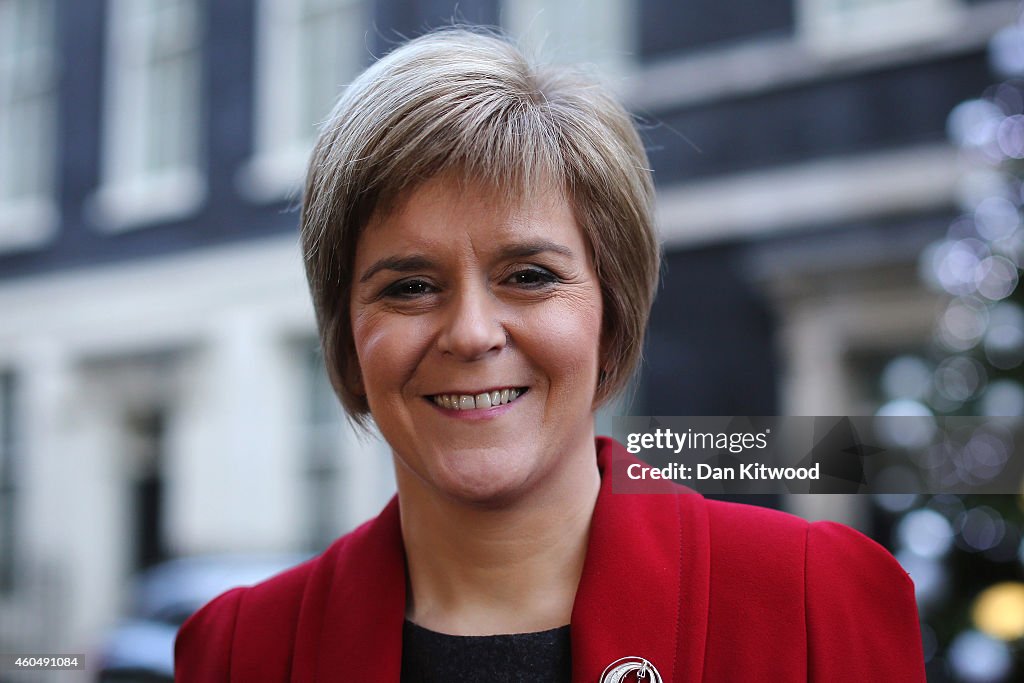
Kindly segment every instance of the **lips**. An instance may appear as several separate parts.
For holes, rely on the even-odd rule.
[[[485,409],[507,404],[519,399],[528,389],[527,387],[510,387],[501,389],[496,389],[474,394],[453,393],[449,394],[438,394],[426,397],[437,405],[450,410],[462,410]]]

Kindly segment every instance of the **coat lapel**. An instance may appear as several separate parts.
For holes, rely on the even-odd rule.
[[[310,599],[322,601],[318,607],[323,616],[322,624],[311,620],[305,633],[300,633],[299,642],[315,643],[319,650],[302,657],[296,651],[296,661],[316,662],[316,669],[301,681],[378,681],[384,683],[397,683],[400,679],[403,625],[406,599],[405,559],[400,527],[397,497],[393,498],[378,517],[354,532],[338,550],[333,560],[322,563],[324,575],[310,582],[317,582]]]
[[[701,680],[708,617],[709,561],[708,525],[703,498],[667,483],[663,494],[612,493],[613,473],[623,471],[628,464],[637,462],[617,442],[602,438],[598,440],[598,463],[602,473],[602,484],[592,521],[588,550],[572,614],[573,683],[597,683],[606,667],[621,657],[641,657],[653,663],[665,681],[695,683]]]

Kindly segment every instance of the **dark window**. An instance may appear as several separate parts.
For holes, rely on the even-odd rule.
[[[650,0],[639,4],[640,52],[641,59],[648,61],[727,43],[735,43],[754,38],[774,35],[778,36],[791,34],[794,29],[794,13],[792,0],[761,0],[757,2],[739,2],[735,0],[689,0],[685,3],[674,0]]]
[[[139,570],[147,568],[169,558],[164,531],[164,485],[163,470],[165,434],[165,415],[161,409],[141,411],[128,416],[128,429],[132,438],[130,442],[135,452],[131,454],[139,465],[132,483],[131,500],[134,513],[133,531],[135,549],[134,566]]]

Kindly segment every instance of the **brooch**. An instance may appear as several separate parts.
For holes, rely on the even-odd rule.
[[[598,683],[622,683],[628,674],[635,673],[638,681],[642,680],[647,681],[649,676],[649,683],[662,683],[663,679],[657,669],[646,659],[631,656],[618,659],[607,666]]]

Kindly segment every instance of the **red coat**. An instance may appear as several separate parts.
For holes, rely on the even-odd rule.
[[[587,554],[571,617],[573,683],[597,683],[606,665],[623,656],[643,657],[655,665],[666,682],[800,681],[925,682],[919,626],[911,580],[887,551],[856,531],[833,522],[808,523],[800,518],[763,508],[705,500],[697,494],[659,495],[612,494],[609,472],[613,448],[624,455],[622,447],[603,437],[597,441],[602,484],[593,517]],[[254,587],[233,589],[208,604],[182,626],[176,644],[176,681],[189,683],[354,681],[399,682],[406,581],[397,501],[393,499],[380,515],[331,545],[322,555]]]

